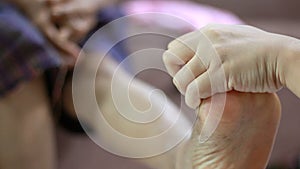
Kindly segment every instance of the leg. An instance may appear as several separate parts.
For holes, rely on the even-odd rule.
[[[127,136],[137,138],[146,138],[158,135],[169,128],[173,119],[179,112],[178,108],[171,102],[167,99],[165,100],[167,105],[163,115],[159,118],[151,123],[141,124],[133,122],[124,118],[116,108],[112,97],[111,88],[113,74],[117,66],[116,63],[111,60],[107,59],[100,67],[99,73],[96,80],[96,95],[99,106],[105,119],[114,129]],[[150,102],[148,97],[153,89],[152,87],[136,79],[132,81],[130,87],[126,88],[131,76],[123,71],[121,73],[116,75],[117,87],[120,91],[128,91],[131,103],[132,104],[127,104],[127,100],[122,101],[122,105],[121,109],[128,110],[133,106],[140,110],[146,110],[149,108],[151,109],[145,113],[151,114],[161,110],[159,104],[161,100],[164,101],[160,95],[153,95],[152,102]],[[154,168],[165,169],[174,169],[174,162],[176,158],[176,149],[164,154],[154,157],[137,161]],[[107,138],[110,135],[103,125],[104,123],[91,114],[86,113],[80,115],[88,124],[94,130],[102,136]],[[174,128],[170,134],[169,137],[161,140],[158,146],[162,146],[166,145],[168,140],[176,135],[186,135],[184,128],[190,126],[186,118],[181,118],[182,123]],[[73,104],[71,99],[71,84],[65,88],[64,95],[65,109],[71,112],[74,111]],[[133,150],[128,148],[128,144],[115,139],[111,139],[107,141],[114,147],[131,153]],[[142,147],[144,148],[137,151],[146,151],[147,148],[150,149],[149,147]],[[90,103],[85,103],[83,98],[81,104],[87,105]],[[88,70],[90,64],[86,62],[87,66],[86,67]],[[121,97],[124,95],[120,93],[117,97]],[[88,112],[94,112],[92,110]],[[137,147],[142,145],[136,145]]]
[[[278,125],[280,116],[280,104],[275,94],[251,94],[231,92],[227,96],[226,106],[221,122],[213,136],[209,141],[204,144],[199,144],[197,139],[200,133],[201,125],[205,119],[210,100],[205,100],[202,105],[199,113],[200,119],[195,126],[191,139],[184,142],[175,149],[167,153],[151,158],[141,160],[141,162],[154,168],[168,169],[169,168],[175,168],[174,163],[178,169],[189,169],[193,168],[198,169],[237,169],[241,168],[258,169],[263,169],[268,159],[271,150]],[[107,60],[104,65],[100,65],[101,69],[96,82],[96,94],[99,106],[103,108],[102,111],[107,120],[115,129],[128,136],[139,137],[144,137],[159,133],[164,126],[169,124],[169,118],[179,113],[175,106],[170,111],[166,111],[168,118],[163,118],[155,122],[153,127],[149,125],[140,126],[125,119],[120,115],[114,106],[111,96],[111,78],[116,66],[114,62]],[[128,89],[132,95],[131,100],[133,105],[141,109],[149,107],[148,94],[151,89],[148,85],[137,80],[132,82],[131,88]],[[105,130],[100,126],[104,124],[87,114],[81,116],[85,118],[97,131],[105,136]],[[127,90],[125,81],[130,77],[125,73],[117,78],[119,86],[122,90]],[[71,91],[70,87],[68,99],[70,103],[67,109],[70,111],[74,111],[70,97]],[[186,126],[182,124],[175,133],[183,132],[180,128]],[[118,144],[120,148],[126,148],[126,145]],[[88,70],[90,64],[86,62]],[[111,140],[112,143],[118,140]],[[174,158],[177,153],[177,160]]]
[[[201,125],[204,121],[207,115],[208,109],[210,105],[210,100],[205,100],[201,106],[199,112],[200,120],[196,125],[191,140],[182,151],[185,152],[179,158],[180,163],[178,168],[212,169],[265,169],[273,144],[280,118],[280,102],[275,94],[252,94],[232,92],[227,95],[226,105],[222,119],[216,131],[213,135],[206,143],[200,144],[197,139],[201,131]],[[181,159],[189,159],[185,161]]]
[[[42,78],[37,79],[22,85],[19,90],[0,99],[0,169],[55,169],[55,151],[53,127],[49,103]]]

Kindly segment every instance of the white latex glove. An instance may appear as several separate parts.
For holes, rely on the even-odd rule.
[[[259,29],[250,26],[226,25],[209,25],[199,30],[187,34],[175,40],[169,44],[168,48],[163,57],[164,62],[169,73],[174,77],[173,81],[180,92],[185,95],[186,102],[190,107],[195,108],[200,105],[200,100],[211,96],[217,93],[221,93],[233,90],[244,92],[275,92],[283,86],[282,76],[283,72],[282,63],[278,57],[283,50],[285,50],[284,45],[290,43],[293,39],[285,36],[269,33]]]

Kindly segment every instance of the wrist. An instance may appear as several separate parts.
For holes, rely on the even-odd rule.
[[[291,73],[295,70],[292,70],[294,66],[293,65],[297,59],[297,57],[300,58],[300,41],[297,39],[290,37],[282,35],[278,35],[278,42],[279,42],[276,50],[278,51],[277,55],[276,56],[276,66],[277,70],[276,71],[277,77],[280,82],[282,86],[288,87],[291,79]]]
[[[285,86],[289,89],[299,97],[300,97],[299,81],[300,75],[299,73],[300,69],[299,64],[300,66],[300,40],[293,38],[290,37],[285,49],[280,57],[281,57],[282,67],[282,78]]]

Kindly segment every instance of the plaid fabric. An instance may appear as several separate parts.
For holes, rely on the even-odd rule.
[[[31,25],[29,21],[24,17],[15,9],[11,6],[0,2],[0,97],[17,87],[20,82],[29,80],[43,73],[45,70],[59,67],[62,63],[57,52],[54,49],[43,37],[35,27]]]
[[[62,67],[62,62],[57,51],[52,47],[38,30],[14,7],[0,1],[0,97],[2,97],[18,86],[21,82],[29,80],[45,73],[51,99],[57,101],[59,99],[65,79],[66,69]],[[98,29],[109,22],[123,15],[119,8],[113,7],[101,11],[98,15],[98,24],[79,45],[82,46],[91,35]],[[115,60],[120,61],[124,59],[126,53],[123,44],[117,45],[110,51],[110,55],[114,57]],[[108,36],[105,41],[101,42],[96,45],[108,45],[111,41]],[[114,33],[117,37],[122,31],[118,27]]]

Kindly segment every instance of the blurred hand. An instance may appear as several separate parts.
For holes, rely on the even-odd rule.
[[[55,16],[59,17],[68,16],[66,17],[73,16],[79,16],[77,15],[84,16],[90,16],[95,15],[97,11],[104,7],[109,1],[105,0],[83,0],[85,1],[79,0],[45,0],[46,2],[52,6],[52,14]]]
[[[65,30],[69,30],[65,32],[68,32],[67,36],[74,41],[78,41],[82,39],[95,25],[96,21],[96,15],[97,11],[109,4],[112,2],[105,0],[50,0],[45,0],[50,4],[51,10],[51,15],[54,21],[60,23],[59,25]]]
[[[64,34],[61,30],[57,28],[55,24],[52,22],[49,8],[46,6],[42,0],[31,0],[30,2],[22,0],[15,0],[15,4],[20,8],[22,9],[25,14],[40,30],[49,41],[61,52],[63,56],[73,57],[74,59],[78,55],[80,50],[78,46],[73,42],[65,38]]]
[[[266,32],[250,26],[224,25],[208,25],[200,30],[187,34],[175,40],[169,44],[168,50],[164,55],[164,62],[169,72],[174,78],[174,83],[182,94],[186,95],[186,102],[190,107],[195,108],[200,105],[200,99],[207,98],[217,93],[221,93],[233,90],[244,92],[274,92],[282,87],[282,66],[277,57],[284,49],[282,44],[289,44],[290,39],[286,37]],[[215,85],[213,91],[210,89]]]

